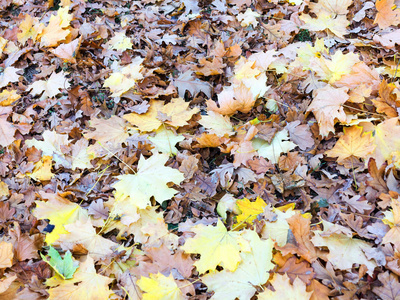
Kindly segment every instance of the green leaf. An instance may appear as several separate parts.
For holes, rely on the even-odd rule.
[[[51,245],[48,254],[50,257],[50,261],[47,260],[45,256],[41,254],[42,259],[50,265],[56,272],[59,275],[64,279],[69,279],[73,278],[73,275],[78,267],[79,263],[74,261],[72,257],[71,251],[67,251],[64,256],[64,259],[62,258],[61,257],[57,250],[55,250]]]

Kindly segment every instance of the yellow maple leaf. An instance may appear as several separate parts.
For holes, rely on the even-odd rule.
[[[304,282],[300,278],[296,277],[292,284],[290,284],[290,280],[286,272],[284,275],[274,274],[274,278],[270,281],[275,291],[266,290],[258,295],[258,300],[294,300],[292,299],[301,300],[308,300],[311,298],[312,292],[306,292],[306,286]]]
[[[178,236],[168,231],[168,225],[164,222],[163,212],[156,212],[157,207],[148,207],[145,209],[137,209],[134,202],[130,198],[120,199],[116,201],[108,201],[105,205],[110,208],[110,215],[114,220],[106,225],[105,233],[117,228],[120,231],[117,237],[118,239],[126,233],[135,235],[135,242],[136,242],[157,247],[163,243],[169,245],[173,248],[178,245]]]
[[[246,198],[237,200],[237,202],[236,203],[241,212],[236,219],[238,224],[239,223],[246,222],[250,224],[251,224],[253,220],[257,218],[257,216],[261,213],[263,213],[264,209],[267,205],[261,197],[257,197],[256,201],[255,202],[251,202],[250,200]]]
[[[21,98],[21,97],[17,92],[16,90],[5,90],[0,93],[0,106],[8,106],[12,104],[17,100]]]
[[[171,182],[178,184],[184,180],[184,176],[179,170],[164,166],[170,156],[164,154],[154,154],[146,160],[142,155],[139,161],[137,174],[129,174],[116,176],[120,180],[113,185],[116,191],[115,195],[116,199],[123,199],[127,197],[130,197],[138,208],[145,209],[146,207],[151,205],[150,199],[153,195],[156,201],[161,204],[163,201],[171,199],[177,192],[176,190],[168,187],[166,183]]]
[[[143,79],[143,75],[141,74],[142,66],[143,59],[137,56],[132,63],[123,67],[118,66],[110,76],[104,82],[103,87],[108,87],[112,93],[111,97],[120,97],[131,89],[135,87],[137,81]]]
[[[31,15],[27,14],[26,14],[24,20],[20,23],[19,28],[20,32],[17,33],[17,38],[19,42],[23,45],[25,44],[27,40],[32,39],[33,42],[36,42],[36,38],[38,35],[43,29],[44,25],[40,23],[39,24],[38,18],[32,17]]]
[[[330,157],[338,157],[337,161],[339,164],[343,164],[344,160],[348,158],[354,157],[359,158],[363,158],[367,156],[372,153],[375,149],[374,140],[372,136],[372,132],[362,133],[363,129],[361,126],[354,126],[343,129],[344,133],[339,139],[335,145],[333,149],[326,151],[325,154]]]
[[[68,232],[63,226],[69,224],[76,222],[77,220],[86,221],[88,217],[87,211],[79,206],[79,205],[59,196],[55,196],[50,198],[47,202],[41,201],[35,201],[36,207],[33,212],[33,215],[38,219],[50,219],[49,223],[55,227],[51,232],[46,234],[46,238],[45,241],[50,245],[57,241],[61,234],[68,234]]]
[[[160,117],[159,113],[166,114],[167,119],[164,123],[170,125],[174,127],[179,127],[187,125],[189,123],[187,121],[191,119],[193,115],[200,111],[197,107],[190,109],[188,107],[189,103],[184,101],[182,98],[173,98],[171,102],[165,105],[163,101],[153,100],[149,102],[150,106],[148,110],[145,114],[129,113],[122,117],[132,124],[138,127],[140,131],[146,132],[156,130],[160,127],[163,123],[159,118]]]
[[[52,164],[52,157],[50,156],[44,155],[41,159],[41,160],[36,163],[32,173],[27,173],[28,176],[35,180],[44,181],[51,180],[51,178],[55,175],[51,172]]]
[[[324,39],[318,39],[318,37],[314,44],[314,46],[312,46],[308,43],[300,47],[297,51],[297,56],[295,60],[291,65],[293,67],[300,67],[304,70],[308,70],[312,69],[310,65],[314,58],[319,57],[324,54],[328,54],[328,50],[329,50],[324,44]]]
[[[248,241],[250,248],[246,251],[242,251],[240,254],[242,261],[236,270],[232,272],[225,270],[218,272],[212,272],[202,277],[202,282],[207,285],[208,289],[215,292],[213,298],[218,299],[230,300],[239,299],[251,299],[256,291],[255,287],[265,284],[269,277],[269,271],[273,269],[275,266],[271,261],[272,257],[273,243],[271,240],[262,240],[255,231],[245,230],[241,235],[244,239]]]
[[[197,122],[200,124],[205,127],[210,134],[215,134],[221,137],[225,136],[225,135],[229,136],[233,134],[234,134],[233,128],[229,118],[228,116],[224,116],[218,113],[213,111],[209,111],[208,115],[204,115],[200,117],[202,118]]]
[[[57,275],[47,280],[45,285],[50,286],[49,293],[49,300],[56,300],[60,299],[67,300],[79,300],[83,299],[88,300],[92,300],[109,299],[109,297],[112,293],[108,285],[114,280],[110,278],[99,274],[97,274],[94,264],[93,258],[88,255],[85,261],[80,263],[79,267],[75,273],[72,279],[65,280]]]
[[[351,24],[347,19],[345,15],[337,15],[333,13],[329,13],[323,10],[316,18],[312,18],[309,14],[302,14],[299,18],[306,24],[300,27],[312,31],[323,31],[328,29],[337,36],[341,38],[348,33],[346,27]]]
[[[124,31],[119,31],[121,32],[116,32],[114,36],[107,42],[106,46],[107,46],[111,49],[117,50],[120,51],[124,51],[128,49],[131,49],[133,45],[131,41],[131,39],[126,36]]]
[[[183,98],[177,97],[179,98],[174,98],[167,104],[163,107],[161,112],[165,114],[169,117],[169,120],[166,120],[165,123],[174,127],[179,127],[187,125],[188,123],[187,121],[191,119],[193,115],[199,112],[200,110],[197,106],[189,110],[189,102],[186,102]]]
[[[174,146],[179,142],[180,142],[184,140],[183,136],[178,134],[176,135],[173,131],[163,128],[165,127],[161,127],[156,131],[156,135],[153,137],[148,137],[148,139],[157,147],[153,150],[157,151],[170,155],[176,155],[178,151],[178,149]]]
[[[8,42],[8,40],[0,36],[0,56],[3,52],[3,51],[5,48]]]
[[[65,28],[69,26],[70,22],[72,19],[73,15],[68,14],[69,7],[64,7],[66,8],[61,8],[57,11],[57,15],[52,15],[50,18],[49,23],[42,31],[39,35],[41,41],[40,46],[43,47],[51,47],[56,46],[70,34],[70,30]]]
[[[150,105],[147,112],[143,114],[132,113],[123,115],[125,116],[122,117],[133,125],[138,127],[140,131],[147,132],[151,131],[156,130],[160,127],[162,123],[157,117],[159,111],[160,113],[164,105],[163,101],[151,100],[149,103]]]
[[[218,96],[218,100],[219,108],[213,100],[207,100],[207,106],[209,111],[213,111],[220,114],[225,115],[231,115],[239,111],[244,113],[248,113],[253,107],[257,99],[250,88],[249,88],[243,83],[241,83],[236,86],[225,88]],[[259,86],[258,84],[253,86]]]
[[[177,285],[174,279],[172,273],[167,277],[160,273],[155,274],[150,274],[149,277],[141,277],[137,282],[137,284],[144,293],[143,295],[143,300],[182,300],[186,299]]]
[[[196,237],[189,238],[181,248],[188,253],[197,253],[201,255],[200,259],[195,262],[194,264],[197,268],[200,274],[204,273],[209,270],[214,270],[219,265],[224,267],[224,269],[231,271],[235,271],[241,260],[239,253],[241,248],[239,242],[239,232],[228,232],[221,220],[218,220],[216,227],[210,225],[206,226],[201,224],[195,226],[190,230],[196,233]]]
[[[395,26],[399,24],[400,24],[400,11],[399,7],[395,5],[395,0],[377,0],[375,5],[378,12],[377,13],[375,18],[374,23],[379,25],[380,29],[384,29],[390,26]]]
[[[357,54],[351,52],[343,55],[342,51],[338,50],[335,54],[331,56],[331,59],[327,59],[322,56],[313,58],[310,63],[310,68],[319,76],[324,80],[331,84],[340,79],[342,76],[350,73],[354,65],[360,61]]]

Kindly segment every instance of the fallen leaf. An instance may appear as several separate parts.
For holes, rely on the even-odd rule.
[[[185,299],[182,293],[171,274],[167,277],[160,273],[155,274],[150,274],[149,278],[145,277],[141,277],[137,282],[137,284],[144,292],[143,296],[143,300],[151,300],[155,299],[166,300],[181,300]]]
[[[10,243],[3,241],[1,241],[0,244],[0,269],[2,269],[10,267],[13,265],[13,245]]]
[[[337,161],[339,164],[343,164],[344,160],[350,158],[362,158],[366,157],[374,151],[376,147],[373,142],[372,132],[363,133],[363,128],[359,126],[354,126],[343,129],[344,135],[341,136],[335,145],[333,149],[326,151],[325,154],[330,157],[338,157]]]
[[[344,111],[342,106],[349,98],[346,88],[337,89],[328,85],[323,88],[316,90],[314,99],[306,111],[312,111],[317,119],[321,136],[326,137],[329,133],[329,132],[335,132],[334,125],[337,119],[342,122],[346,122],[346,115]]]
[[[164,166],[168,159],[168,155],[155,153],[155,154],[146,160],[143,156],[139,160],[137,173],[133,175],[131,174],[117,176],[118,182],[114,183],[113,187],[116,191],[115,195],[116,199],[123,199],[130,196],[136,207],[143,209],[151,205],[150,199],[153,195],[157,202],[161,204],[162,202],[171,198],[177,193],[177,191],[167,186],[168,181],[177,184],[184,180],[184,175],[176,169]],[[153,188],[157,185],[157,189]]]
[[[195,226],[190,230],[197,234],[196,236],[187,240],[181,249],[187,253],[199,253],[201,258],[194,263],[199,273],[202,274],[209,270],[214,270],[219,265],[230,271],[235,271],[242,259],[239,254],[240,246],[237,238],[240,234],[237,232],[228,232],[226,228],[219,219],[216,226],[206,226],[201,224]]]
[[[306,292],[306,285],[299,278],[295,278],[292,285],[289,278],[287,274],[281,275],[276,273],[271,281],[272,286],[274,287],[275,291],[268,290],[268,289],[258,295],[258,299],[263,300],[280,300],[284,299],[286,300],[293,299],[306,300],[310,299],[312,292]]]
[[[241,299],[250,299],[256,291],[256,287],[264,284],[269,279],[269,271],[273,269],[275,265],[271,262],[273,245],[272,240],[264,240],[260,239],[256,232],[247,230],[242,233],[242,237],[249,242],[250,248],[246,251],[242,251],[240,255],[242,259],[242,261],[236,270],[232,272],[225,270],[218,272],[209,273],[202,277],[202,281],[206,284],[209,290],[214,291],[213,297],[217,299],[224,299],[228,300]]]

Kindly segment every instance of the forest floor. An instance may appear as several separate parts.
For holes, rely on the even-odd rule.
[[[400,183],[400,87],[399,83],[400,5],[399,0],[318,0],[217,0],[213,1],[175,0],[109,1],[79,0],[44,1],[38,0],[0,0],[0,299],[233,299],[311,299],[316,300],[375,299],[392,300],[400,298]]]

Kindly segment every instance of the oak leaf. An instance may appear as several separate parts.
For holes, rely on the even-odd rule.
[[[252,202],[248,199],[246,198],[237,200],[236,204],[240,211],[240,213],[237,217],[236,219],[237,223],[240,223],[245,222],[250,224],[252,223],[254,219],[256,219],[259,214],[264,212],[264,209],[267,205],[261,197],[256,197],[256,201]]]
[[[376,107],[378,113],[382,113],[386,114],[389,118],[393,118],[398,117],[397,108],[398,110],[400,106],[400,102],[398,99],[397,101],[397,96],[394,92],[395,86],[387,83],[384,79],[380,84],[379,91],[379,95],[380,97],[372,101]]]
[[[177,191],[167,186],[168,181],[177,184],[184,180],[184,175],[176,169],[164,166],[168,159],[168,155],[162,154],[154,154],[146,160],[142,155],[139,161],[137,174],[129,174],[116,176],[120,180],[113,185],[116,191],[115,195],[116,199],[123,199],[127,197],[130,197],[136,207],[143,209],[151,205],[150,199],[153,195],[157,202],[161,204],[162,202],[171,198],[177,193]]]
[[[301,150],[305,150],[314,146],[314,139],[312,138],[312,134],[308,125],[304,124],[300,125],[300,121],[296,120],[287,124],[285,128],[288,130],[290,138],[294,143],[298,145]]]
[[[202,81],[197,78],[196,79],[193,75],[193,71],[189,70],[179,75],[179,77],[172,80],[175,87],[177,87],[179,96],[180,98],[184,98],[185,96],[186,90],[187,92],[188,90],[192,97],[195,97],[199,92],[203,92],[207,97],[211,98],[212,88],[211,84],[205,81]]]
[[[39,219],[50,219],[49,223],[55,226],[53,230],[50,233],[46,234],[46,242],[50,245],[59,239],[60,235],[68,233],[68,232],[64,227],[64,225],[71,224],[78,220],[86,221],[88,217],[87,211],[81,208],[78,204],[70,202],[70,201],[57,195],[51,197],[47,202],[41,201],[36,201],[36,207],[33,212],[34,216]]]

